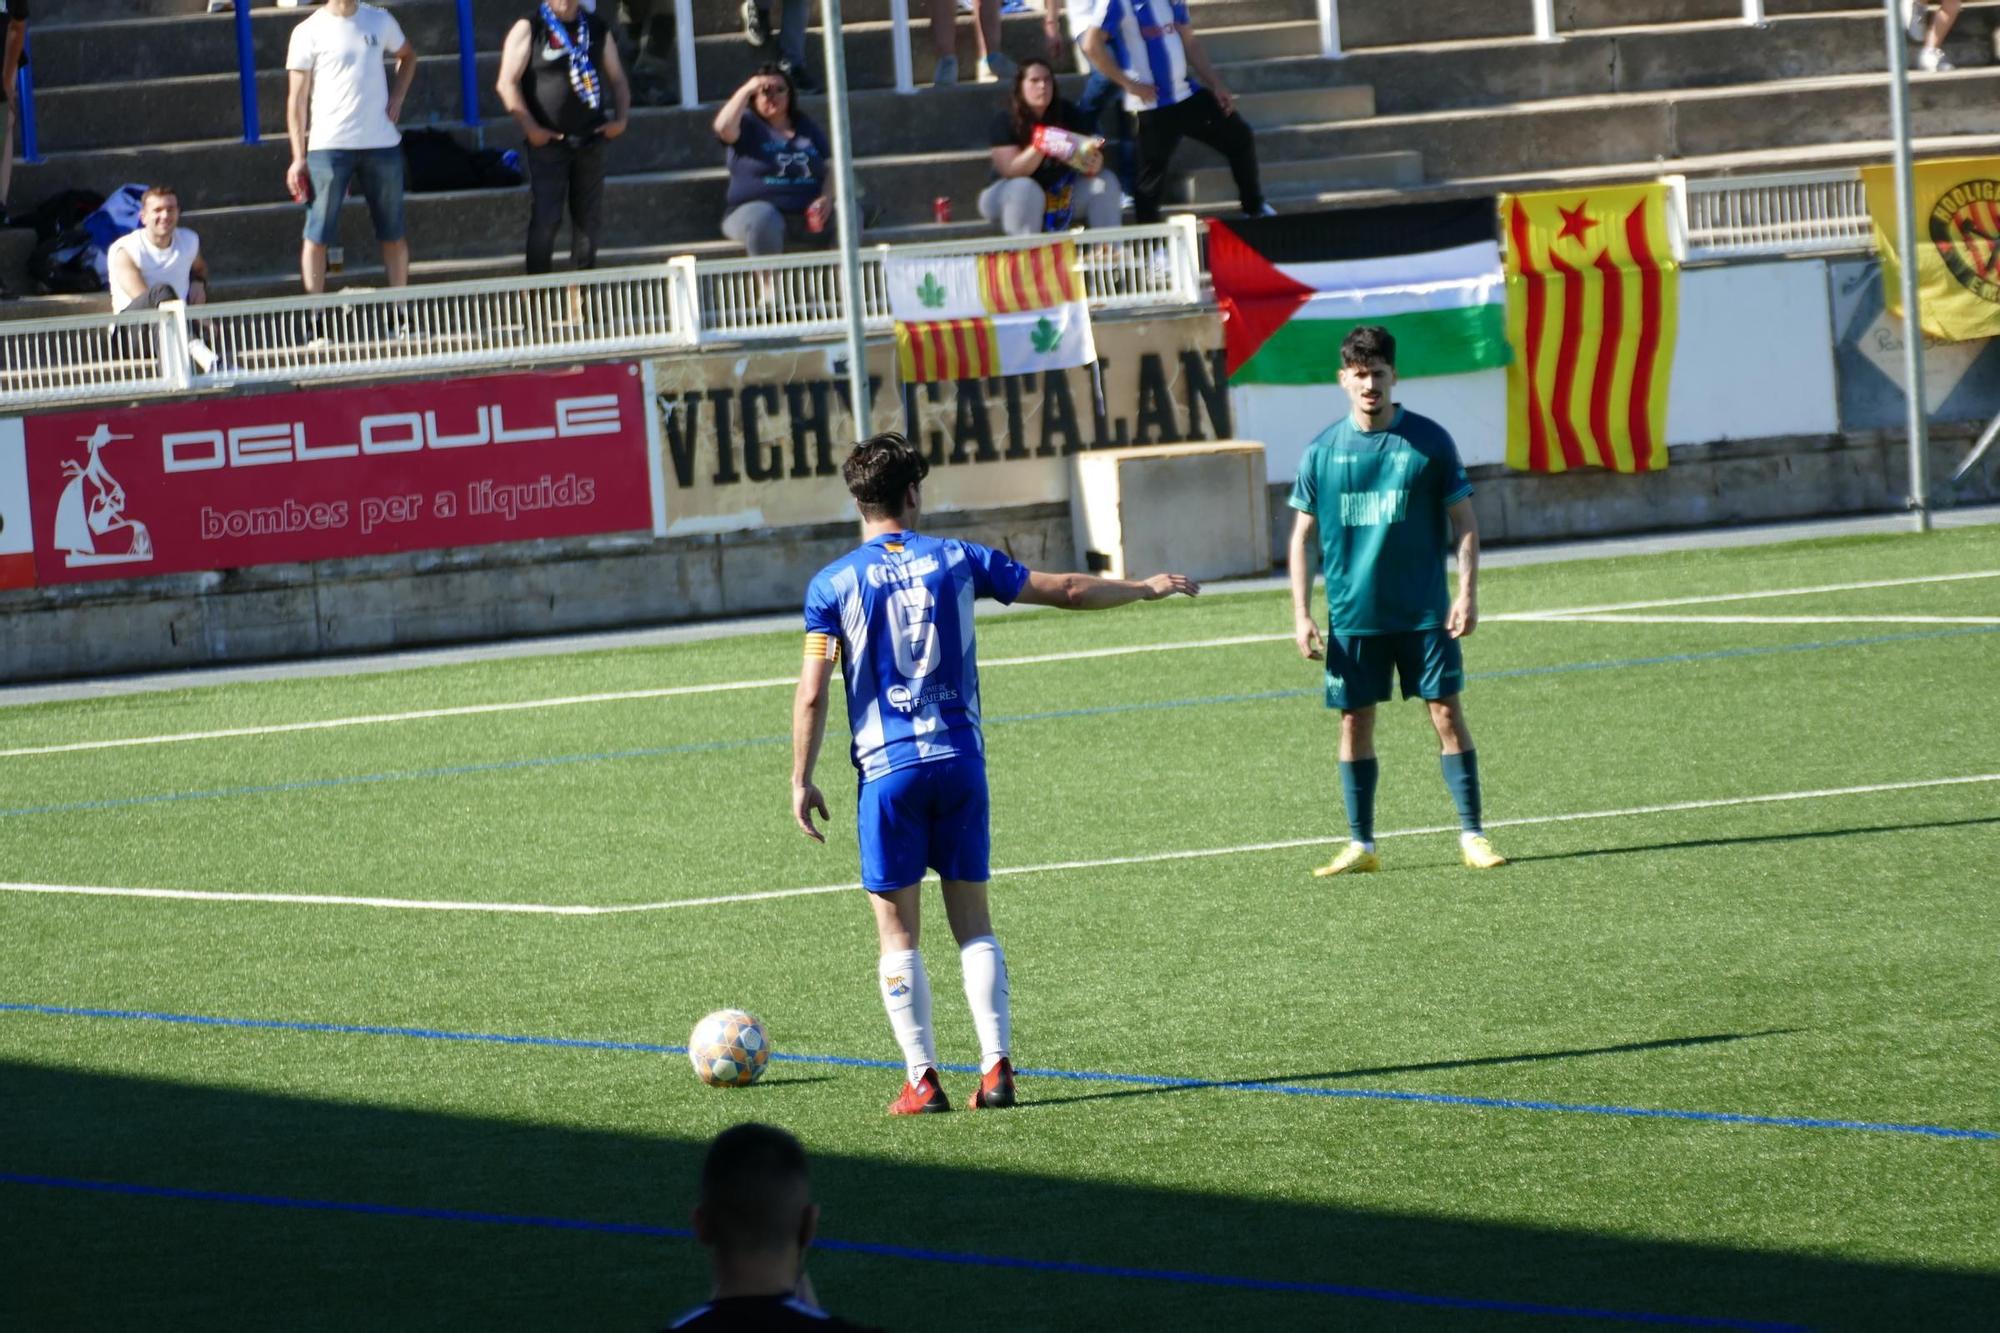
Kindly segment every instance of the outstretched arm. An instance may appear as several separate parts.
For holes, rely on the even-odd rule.
[[[1475,630],[1478,617],[1476,595],[1479,555],[1479,540],[1477,523],[1472,502],[1469,497],[1450,506],[1447,513],[1456,537],[1456,554],[1458,565],[1458,593],[1448,613],[1446,627],[1451,638],[1465,637]]]
[[[1317,520],[1311,513],[1295,510],[1295,522],[1290,540],[1288,563],[1295,622],[1295,641],[1302,656],[1309,660],[1321,660],[1323,642],[1311,612],[1310,601],[1313,576],[1311,553],[1317,530]]]
[[[1031,570],[1028,581],[1016,598],[1018,602],[1075,610],[1102,610],[1140,601],[1156,600],[1177,594],[1195,596],[1200,592],[1198,583],[1180,574],[1160,574],[1141,581],[1108,579],[1080,573],[1052,574]]]
[[[808,656],[803,664],[794,699],[792,734],[794,760],[792,776],[792,813],[801,830],[816,841],[825,842],[824,833],[813,824],[812,813],[815,809],[823,820],[831,818],[823,795],[812,780],[824,738],[829,708],[829,685],[834,662],[829,658]]]

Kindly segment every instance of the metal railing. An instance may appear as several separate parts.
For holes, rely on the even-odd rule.
[[[173,310],[152,310],[115,315],[78,316],[0,323],[0,403],[23,406],[126,395],[140,396],[176,393],[189,388],[188,362],[179,322]]]
[[[1873,232],[1858,167],[1817,171],[1699,179],[1671,178],[1683,210],[1688,259],[1692,261],[1865,250],[1872,245]]]

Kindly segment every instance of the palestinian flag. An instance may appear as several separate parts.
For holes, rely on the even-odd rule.
[[[1668,231],[1664,183],[1503,196],[1501,210],[1508,237],[1508,328],[1517,356],[1509,371],[1507,463],[1517,469],[1546,473],[1592,465],[1631,474],[1667,466],[1665,431],[1669,382],[1677,328],[1678,268]]]
[[[1097,360],[1089,315],[1072,241],[967,256],[890,254],[884,265],[903,383],[920,383],[1014,375],[1082,366]]]
[[[1209,220],[1209,265],[1218,303],[1224,312],[1227,362],[1231,384],[1323,384],[1338,380],[1340,342],[1357,325],[1381,325],[1395,336],[1400,377],[1449,375],[1502,366],[1510,359],[1505,332],[1504,285],[1494,203],[1486,199],[1293,215],[1231,222]]]

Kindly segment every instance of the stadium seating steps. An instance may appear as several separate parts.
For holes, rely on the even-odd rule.
[[[1883,157],[1888,133],[1882,10],[1861,0],[1767,0],[1767,26],[1745,28],[1739,0],[1557,0],[1560,43],[1534,42],[1530,0],[1343,0],[1344,59],[1321,59],[1314,0],[1191,0],[1195,26],[1255,127],[1269,194],[1280,209],[1475,192],[1547,182],[1640,179],[1676,169],[1705,174],[1844,164]],[[284,194],[284,47],[306,9],[253,9],[262,143],[243,145],[233,16],[198,12],[204,0],[72,0],[32,29],[41,163],[17,167],[12,199],[18,211],[66,187],[109,190],[126,181],[172,181],[218,277],[217,299],[295,292],[300,213]],[[845,6],[851,117],[871,242],[984,235],[974,202],[987,177],[986,128],[1005,86],[970,83],[907,97],[895,92],[888,0],[849,0]],[[763,59],[742,40],[737,0],[693,0],[701,108],[678,106],[669,2],[656,29],[667,60],[640,62],[641,80],[659,105],[642,106],[611,157],[603,264],[740,253],[717,232],[726,179],[708,124],[718,103]],[[524,188],[411,195],[407,207],[416,281],[517,274],[527,217]],[[1988,151],[2000,142],[2000,71],[1992,57],[2000,0],[1972,0],[1948,43],[1959,72],[1920,79],[1912,99],[1917,129],[1931,151]],[[453,0],[391,2],[423,60],[403,123],[455,128],[464,139]],[[501,37],[527,0],[473,0],[484,143],[512,148],[519,138],[492,90]],[[1221,159],[1192,143],[1181,149],[1174,205],[1227,215],[1236,205]],[[344,216],[345,264],[329,285],[379,283],[381,273],[363,208],[351,199]],[[107,307],[107,297],[29,298],[0,307],[0,317],[71,313]],[[33,291],[22,269],[32,235],[0,231],[0,271],[17,291]],[[1004,47],[1018,57],[1042,49],[1039,12],[1006,17]],[[928,85],[932,55],[920,25],[913,47],[919,84]],[[970,20],[959,22],[960,67],[974,67]],[[950,196],[956,220],[936,224],[932,204]]]

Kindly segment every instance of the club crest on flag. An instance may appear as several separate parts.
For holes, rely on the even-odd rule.
[[[1927,243],[1916,246],[1918,301],[1921,325],[1926,335],[1951,342],[2000,336],[2000,157],[1919,162],[1914,165],[1916,215]],[[1900,237],[1893,170],[1886,165],[1862,169],[1863,185],[1882,268],[1885,302],[1891,315],[1900,318],[1903,310]]]
[[[1501,219],[1507,242],[1507,327],[1514,354],[1508,373],[1508,464],[1517,469],[1548,473],[1591,465],[1628,473],[1663,469],[1667,464],[1665,437],[1667,396],[1677,324],[1679,267],[1667,228],[1665,184],[1501,196]]]

